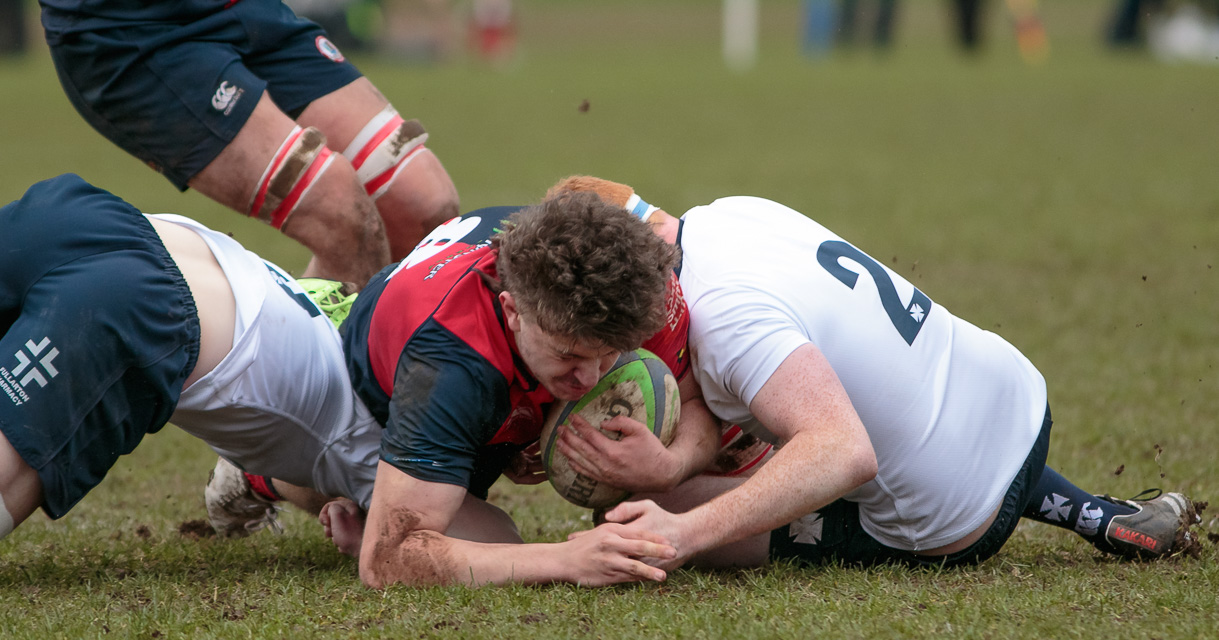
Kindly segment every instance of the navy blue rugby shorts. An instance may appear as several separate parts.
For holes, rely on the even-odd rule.
[[[325,36],[325,32],[314,23],[298,17],[278,0],[245,0],[188,24],[146,22],[126,26],[72,33],[51,46],[51,52],[64,92],[86,121],[109,140],[158,171],[181,190],[229,144],[248,119],[265,90],[280,109],[295,119],[310,103],[362,77]]]
[[[200,331],[194,300],[183,277],[146,217],[126,202],[69,174],[35,184],[22,198],[0,209],[0,330],[0,430],[26,463],[37,471],[42,485],[44,511],[54,519],[63,515],[101,481],[120,456],[131,452],[146,434],[156,432],[171,418],[185,380],[195,367],[199,349]]]

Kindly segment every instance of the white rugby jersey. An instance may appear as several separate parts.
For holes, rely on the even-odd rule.
[[[217,367],[184,390],[170,422],[208,443],[213,450],[252,474],[267,475],[329,495],[347,497],[368,509],[380,446],[381,428],[352,390],[337,330],[290,276],[226,236],[187,218],[169,214],[150,216],[189,228],[204,239],[224,271],[236,299],[237,320],[231,350]]]
[[[859,504],[864,529],[890,547],[918,551],[950,544],[982,525],[999,504],[1038,436],[1047,406],[1045,380],[1027,358],[999,336],[956,318],[891,270],[800,213],[774,202],[754,197],[729,197],[690,210],[683,216],[681,284],[691,313],[690,343],[694,370],[710,408],[717,416],[772,441],[774,437],[749,414],[750,402],[783,360],[799,346],[811,342],[824,354],[843,384],[871,439],[879,463],[877,477],[844,497]]]

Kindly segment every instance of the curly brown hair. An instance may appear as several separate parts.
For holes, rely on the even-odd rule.
[[[492,239],[499,251],[497,269],[502,288],[512,294],[521,312],[547,333],[600,344],[622,351],[634,349],[664,325],[666,287],[679,252],[656,235],[646,225],[619,206],[603,202],[594,192],[561,192],[512,215],[504,231]]]

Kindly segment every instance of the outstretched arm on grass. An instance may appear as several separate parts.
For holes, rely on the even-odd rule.
[[[634,525],[606,524],[575,540],[552,544],[487,544],[458,539],[445,535],[466,495],[464,486],[421,481],[382,461],[379,465],[359,559],[361,581],[373,589],[399,583],[408,585],[465,584],[473,586],[514,583],[531,584],[566,582],[588,586],[665,579],[665,571],[648,565],[645,561],[660,562],[672,559],[677,553],[665,539]]]

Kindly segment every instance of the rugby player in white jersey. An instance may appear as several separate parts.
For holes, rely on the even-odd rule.
[[[273,504],[256,492],[277,493],[314,513],[331,497],[342,496],[367,507],[371,494],[382,430],[352,391],[337,330],[297,282],[226,235],[177,215],[144,215],[123,200],[70,174],[32,185],[23,198],[0,209],[0,272],[5,273],[0,295],[0,539],[40,507],[52,518],[62,517],[103,479],[116,460],[169,421],[203,440],[222,456],[208,485],[209,517],[221,535],[239,535],[275,522]],[[457,535],[494,530],[512,542],[513,529],[493,526],[508,518],[492,506],[468,501],[459,511]],[[467,520],[479,525],[460,529]]]
[[[642,525],[675,544],[679,557],[660,566],[669,570],[690,560],[709,566],[763,564],[769,559],[790,559],[802,563],[954,565],[978,563],[998,552],[1022,516],[1073,530],[1106,553],[1135,557],[1164,557],[1193,544],[1189,527],[1200,520],[1194,503],[1177,492],[1139,501],[1098,497],[1075,486],[1045,464],[1051,423],[1044,378],[1025,356],[1002,338],[956,317],[900,276],[810,218],[780,204],[755,197],[729,197],[689,210],[679,220],[639,199],[628,185],[578,176],[564,181],[551,190],[591,190],[648,220],[663,238],[682,247],[680,282],[691,313],[690,345],[694,371],[712,413],[780,446],[750,478],[696,477],[667,494],[624,503],[604,514],[606,521]],[[620,450],[650,446],[647,438],[611,441],[589,427],[563,433],[559,446],[578,471],[615,485],[638,471],[597,461],[627,459]]]

